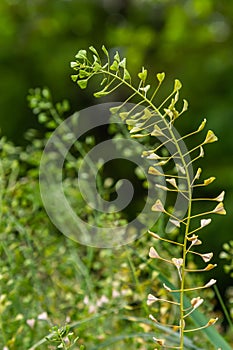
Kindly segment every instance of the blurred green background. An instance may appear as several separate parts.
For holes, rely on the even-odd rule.
[[[232,238],[233,188],[233,139],[232,135],[233,123],[233,7],[232,1],[226,0],[74,0],[1,0],[0,5],[0,122],[2,133],[17,144],[23,144],[23,135],[28,128],[39,126],[28,107],[26,97],[30,87],[48,86],[57,100],[66,98],[71,102],[72,110],[78,110],[101,101],[94,100],[91,87],[84,93],[77,88],[70,78],[71,70],[68,65],[78,50],[93,45],[99,49],[103,44],[112,51],[118,49],[127,57],[131,75],[136,75],[142,65],[146,66],[152,74],[162,71],[166,72],[168,82],[172,84],[173,78],[179,78],[183,82],[182,96],[188,99],[190,106],[189,110],[178,124],[180,134],[197,127],[204,118],[208,118],[208,128],[213,129],[219,138],[219,142],[206,147],[206,156],[202,163],[204,168],[203,177],[216,176],[217,180],[206,190],[206,196],[218,195],[222,189],[226,190],[226,208],[229,215],[213,218],[213,224],[206,229],[206,240],[209,251],[213,249],[219,254],[222,244]],[[214,273],[231,283],[227,276],[223,277],[221,263]],[[117,96],[118,100],[125,96]]]

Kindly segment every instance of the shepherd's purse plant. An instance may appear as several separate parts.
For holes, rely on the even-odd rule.
[[[151,78],[144,66],[138,74],[138,82],[135,83],[128,70],[125,58],[121,58],[117,51],[112,59],[104,45],[101,54],[93,47],[89,47],[89,52],[80,49],[71,65],[75,72],[72,76],[72,80],[78,84],[81,89],[85,89],[91,78],[96,76],[100,78],[101,90],[94,93],[95,98],[105,97],[123,86],[129,89],[128,98],[120,105],[111,109],[112,114],[120,117],[127,124],[130,136],[151,146],[141,155],[151,161],[151,165],[148,170],[149,174],[158,178],[157,186],[160,190],[177,197],[178,203],[173,209],[162,202],[161,198],[155,198],[152,210],[163,215],[164,227],[162,234],[157,232],[154,228],[148,228],[151,236],[155,239],[155,243],[149,250],[149,258],[157,260],[161,270],[168,268],[176,272],[176,277],[171,281],[163,281],[160,296],[150,292],[147,301],[148,305],[170,305],[175,316],[173,324],[164,324],[154,313],[148,316],[154,323],[173,331],[175,335],[174,342],[166,339],[166,332],[160,337],[153,337],[157,347],[164,349],[185,349],[185,338],[199,331],[204,332],[216,323],[218,319],[210,316],[205,323],[193,325],[194,317],[199,307],[203,307],[204,303],[202,292],[215,284],[216,280],[212,278],[206,283],[191,286],[192,274],[207,272],[215,268],[217,264],[211,263],[213,252],[201,252],[197,249],[203,244],[199,236],[200,231],[210,224],[212,214],[221,215],[226,215],[223,203],[224,197],[224,191],[212,198],[206,198],[199,195],[201,188],[210,185],[216,178],[210,177],[201,181],[202,169],[196,165],[200,159],[204,157],[204,150],[206,145],[218,140],[212,129],[207,131],[201,142],[195,144],[195,135],[201,133],[207,123],[205,118],[197,129],[181,137],[174,128],[175,121],[189,108],[186,100],[180,101],[179,94],[182,85],[179,80],[175,80],[173,89],[163,101],[159,102],[158,93],[166,75],[161,72]],[[211,338],[210,333],[206,333],[216,348],[224,350],[231,349],[222,338],[218,338],[216,330]],[[193,263],[194,257],[199,259],[203,262],[204,266],[200,268]],[[129,111],[124,107],[130,102],[136,103]],[[203,202],[207,202],[207,210],[202,211]],[[191,144],[190,150],[186,148],[184,142]],[[175,256],[169,256],[168,251],[175,252]],[[176,247],[169,250],[169,245]]]

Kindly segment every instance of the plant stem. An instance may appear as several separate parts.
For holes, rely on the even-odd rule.
[[[184,297],[185,279],[185,275],[186,259],[187,241],[187,237],[189,230],[190,221],[191,211],[191,201],[190,199],[188,210],[188,216],[187,214],[188,219],[184,237],[183,246],[183,263],[181,269],[181,278],[180,305],[180,349],[183,350],[184,344],[184,331],[185,327],[184,314]]]

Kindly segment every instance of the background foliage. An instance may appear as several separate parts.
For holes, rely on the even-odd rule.
[[[117,49],[127,56],[132,75],[138,71],[141,65],[145,65],[149,70],[167,72],[167,82],[179,77],[184,86],[182,93],[190,102],[189,114],[177,124],[181,134],[190,129],[190,125],[197,127],[204,116],[208,118],[208,128],[215,130],[220,140],[209,149],[205,161],[206,177],[215,174],[218,180],[211,187],[212,194],[218,194],[220,190],[225,189],[227,194],[225,204],[229,214],[223,218],[214,218],[214,223],[208,230],[206,240],[209,250],[214,250],[219,253],[223,243],[231,239],[232,216],[233,166],[231,159],[233,150],[232,135],[232,106],[233,90],[232,86],[233,70],[233,8],[231,2],[226,0],[93,0],[1,0],[0,5],[0,71],[1,75],[0,86],[0,120],[2,133],[17,144],[25,144],[24,133],[29,128],[41,128],[29,109],[26,98],[29,88],[37,86],[48,86],[57,100],[67,98],[71,104],[71,111],[79,110],[95,103],[92,96],[92,87],[85,92],[78,91],[68,76],[71,74],[69,63],[78,50],[93,45],[99,49],[103,44],[112,51]],[[44,217],[40,220],[40,200],[32,200],[30,187],[35,188],[37,181],[30,180],[27,187],[28,197],[15,205],[23,208],[20,214],[20,226],[31,208],[39,212],[37,219],[45,228],[42,234],[46,235],[49,223]],[[221,282],[221,290],[223,294],[226,287],[232,284],[232,279],[222,273],[222,263],[213,273]],[[18,263],[11,267],[12,281],[21,264],[32,264],[18,252],[15,256],[7,258]],[[28,166],[24,164],[24,169],[30,168],[29,177],[36,176],[32,169],[36,167],[40,151],[35,151],[33,146],[32,156]],[[17,158],[15,148],[12,152],[8,149],[0,155],[5,159]],[[48,246],[44,251],[34,258],[35,269],[42,256],[52,254]],[[14,210],[15,201],[21,201],[21,187],[12,205],[11,197],[6,202]],[[24,294],[24,287],[19,280],[17,296]],[[13,244],[15,240],[14,231],[11,226],[10,230]],[[33,230],[38,224],[33,220],[33,225],[27,230]],[[115,100],[122,100],[124,96],[116,95]],[[49,240],[58,239],[49,235]],[[65,275],[71,273],[67,267]],[[9,163],[7,172],[12,168]],[[15,172],[23,172],[21,168]],[[10,278],[6,273],[6,280]]]

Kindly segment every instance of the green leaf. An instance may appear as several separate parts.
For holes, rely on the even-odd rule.
[[[83,79],[81,80],[80,80],[77,82],[81,89],[85,89],[87,87],[88,79]]]

